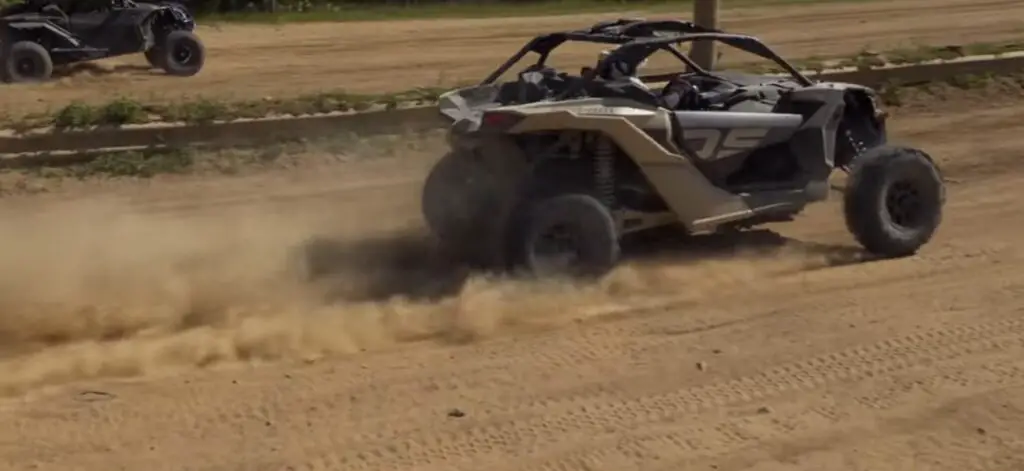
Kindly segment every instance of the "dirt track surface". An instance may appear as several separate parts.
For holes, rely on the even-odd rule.
[[[482,78],[536,33],[575,28],[617,15],[579,15],[554,17],[352,23],[298,24],[275,26],[243,25],[201,26],[198,31],[207,45],[209,57],[204,72],[184,80],[145,69],[142,56],[108,61],[45,85],[6,86],[0,89],[1,112],[14,116],[63,107],[73,100],[105,103],[115,93],[146,101],[173,102],[200,95],[214,98],[259,99],[343,89],[352,92],[380,92],[408,90],[420,86],[448,85]],[[731,9],[722,12],[726,29],[760,36],[788,57],[833,57],[854,54],[864,49],[882,50],[919,45],[948,45],[1018,38],[1024,29],[1024,3],[1014,0],[889,0],[859,4],[830,4]],[[575,67],[591,64],[600,48],[586,46],[556,52],[555,63]],[[631,11],[631,16],[665,16]]]
[[[406,181],[422,173],[423,159],[368,162],[248,177],[144,183],[106,188],[118,198],[102,200],[84,186],[59,195],[0,199],[3,220],[0,289],[0,390],[12,396],[0,405],[0,469],[294,470],[767,470],[876,469],[1008,470],[1024,468],[1024,275],[1019,241],[1024,219],[1021,194],[1024,100],[978,109],[955,102],[898,116],[897,138],[927,148],[943,165],[951,189],[945,224],[936,240],[916,257],[865,263],[844,232],[836,201],[812,209],[799,222],[724,242],[702,242],[652,258],[640,256],[596,286],[579,287],[466,278],[433,260],[419,236],[403,229],[415,221],[416,184]],[[296,275],[293,249],[317,233],[334,237],[314,250],[323,276],[314,282]],[[102,379],[145,374],[147,379]]]

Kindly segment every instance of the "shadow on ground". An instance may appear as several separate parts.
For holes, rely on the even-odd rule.
[[[98,77],[114,75],[152,75],[161,74],[161,72],[148,66],[127,64],[103,65],[93,62],[82,62],[54,68],[52,76],[55,78],[71,78],[81,76],[91,76]]]
[[[457,294],[471,275],[484,273],[443,257],[436,249],[429,235],[417,230],[383,237],[356,241],[343,241],[321,238],[311,241],[302,248],[312,282],[325,283],[330,301],[378,301],[396,297],[418,300],[437,299]],[[751,230],[725,234],[689,236],[666,232],[631,238],[623,241],[623,262],[685,263],[713,259],[724,259],[756,254],[762,256],[787,251],[819,256],[824,259],[823,268],[866,262],[873,259],[859,247],[798,241],[769,230]]]

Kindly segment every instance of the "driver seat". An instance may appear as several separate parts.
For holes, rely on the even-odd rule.
[[[519,73],[519,86],[517,91],[516,102],[521,104],[537,102],[544,99],[549,95],[545,87],[545,81],[554,77],[556,73],[555,69],[547,66],[542,66],[534,64]]]
[[[659,100],[661,105],[672,111],[681,111],[697,109],[700,103],[700,89],[688,80],[680,76],[670,80],[659,94]]]

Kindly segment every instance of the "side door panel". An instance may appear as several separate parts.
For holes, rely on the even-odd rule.
[[[70,31],[84,43],[90,47],[97,47],[95,39],[103,29],[105,24],[109,21],[110,14],[106,11],[99,10],[97,11],[77,12],[69,15],[69,23]]]
[[[796,114],[755,113],[739,112],[703,112],[686,111],[673,113],[679,127],[677,142],[685,155],[714,181],[719,182],[742,166],[745,160],[757,149],[788,141],[801,125],[803,118]]]
[[[103,11],[95,11],[84,13],[79,13],[71,17],[71,30],[88,46],[94,48],[108,50],[111,55],[120,54],[138,51],[140,44],[140,36],[138,32],[138,20],[141,12],[130,9],[115,9]]]

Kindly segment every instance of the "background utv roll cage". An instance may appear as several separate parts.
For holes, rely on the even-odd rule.
[[[531,52],[539,55],[536,66],[544,66],[551,52],[566,42],[586,42],[617,45],[613,51],[593,68],[584,73],[582,79],[560,95],[560,97],[570,96],[583,88],[597,76],[597,72],[616,62],[626,63],[632,69],[658,50],[667,51],[685,64],[696,74],[715,77],[712,73],[702,68],[676,48],[681,44],[699,40],[717,41],[743,51],[774,62],[793,77],[800,85],[809,86],[814,83],[760,40],[752,36],[728,33],[718,30],[701,27],[691,22],[675,20],[620,19],[598,23],[588,29],[551,33],[535,37],[482,81],[480,85],[490,85]],[[647,82],[665,80],[677,74],[661,75],[640,77]]]

